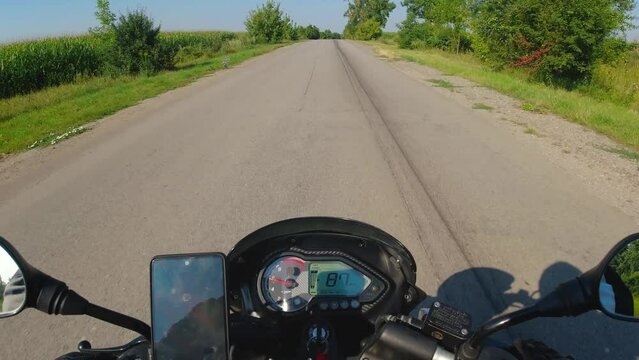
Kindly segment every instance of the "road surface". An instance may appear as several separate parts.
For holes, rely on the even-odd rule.
[[[401,239],[413,253],[419,265],[418,283],[429,292],[473,312],[476,325],[495,313],[527,304],[559,283],[589,269],[622,237],[638,229],[635,221],[585,190],[581,180],[548,162],[533,144],[522,144],[479,111],[461,106],[426,84],[405,75],[361,45],[344,41],[315,41],[292,45],[145,102],[102,121],[91,131],[52,148],[22,154],[3,165],[0,183],[0,233],[14,243],[31,263],[62,280],[92,301],[148,321],[149,317],[148,266],[153,254],[228,250],[243,236],[268,223],[290,217],[324,215],[353,218],[374,224]],[[79,339],[88,339],[96,346],[112,346],[133,336],[129,333],[84,317],[56,317],[30,310],[2,322],[0,359],[46,359],[73,350]],[[582,359],[638,359],[637,327],[612,321],[596,313],[576,319],[537,320],[511,331],[509,336],[533,336]]]

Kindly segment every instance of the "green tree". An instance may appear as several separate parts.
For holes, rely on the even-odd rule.
[[[390,13],[397,7],[391,0],[352,0],[352,2],[349,1],[348,8],[344,15],[348,20],[344,33],[345,37],[354,37],[357,31],[358,26],[370,20],[375,21],[379,26],[380,30],[386,26]],[[359,29],[360,33],[364,30],[371,30],[372,28],[373,22],[369,22]]]
[[[473,32],[477,42],[474,46],[479,54],[498,68],[508,66],[527,69],[535,78],[549,84],[558,85],[570,88],[589,79],[594,66],[598,61],[611,57],[610,41],[631,27],[631,12],[634,7],[634,0],[485,0],[477,7],[477,15],[473,22]]]
[[[287,16],[286,15],[284,19],[285,23],[283,37],[283,39],[288,40],[294,41],[298,40],[300,36],[299,35],[297,31],[297,25]]]
[[[245,23],[246,31],[259,43],[276,43],[286,38],[287,30],[290,35],[290,29],[294,26],[291,22],[290,18],[280,9],[280,4],[270,0],[265,3],[256,9],[250,11]]]
[[[316,39],[320,39],[321,36],[320,31],[318,27],[313,25],[308,25],[305,29],[305,34],[307,39],[316,40]]]
[[[320,34],[320,38],[323,39],[340,39],[341,37],[342,36],[338,33],[333,32],[329,29],[326,29]]]
[[[160,41],[159,36],[160,30],[160,26],[155,26],[153,20],[143,10],[136,10],[120,16],[113,27],[114,42],[115,46],[112,51],[112,63],[119,68],[128,73],[140,73],[138,72],[150,73],[161,70],[173,68],[174,64],[174,59],[177,49]]]
[[[397,7],[391,0],[353,0],[353,2],[349,2],[347,11],[344,15],[356,25],[369,19],[374,19],[383,27],[385,26],[389,17],[391,12]]]
[[[407,18],[400,26],[400,42],[403,47],[411,47],[418,43],[431,47],[436,47],[457,52],[470,49],[469,26],[474,5],[477,0],[403,0],[401,4],[407,8]]]
[[[110,4],[109,0],[96,0],[96,12],[94,13],[100,25],[89,29],[90,33],[97,35],[102,35],[111,32],[113,28],[114,24],[116,20],[116,16],[110,9]]]
[[[301,25],[296,25],[295,28],[295,30],[298,35],[298,39],[306,39],[306,27],[305,27]]]
[[[371,40],[379,38],[382,34],[382,29],[380,24],[376,20],[372,19],[369,19],[357,25],[353,34],[353,38],[359,40]]]

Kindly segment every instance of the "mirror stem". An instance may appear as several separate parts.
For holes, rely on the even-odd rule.
[[[537,317],[539,316],[539,310],[534,306],[522,309],[521,309],[512,313],[506,314],[493,319],[484,324],[478,331],[474,333],[472,337],[461,346],[458,351],[457,359],[462,360],[473,360],[478,359],[481,352],[483,342],[491,335],[502,330]]]
[[[40,289],[35,306],[39,310],[49,314],[62,315],[87,315],[92,317],[133,331],[143,336],[150,341],[151,337],[151,329],[146,323],[128,316],[93,304],[72,290],[70,290],[66,284],[60,281],[43,274],[42,276]]]
[[[473,360],[478,358],[481,351],[481,347],[486,338],[495,333],[507,328],[538,317],[551,317],[576,316],[593,309],[592,298],[587,289],[590,287],[582,285],[582,281],[588,283],[593,274],[587,273],[580,277],[562,284],[555,290],[541,299],[533,306],[500,316],[486,323],[466,342],[459,348],[458,359],[463,360]]]
[[[86,315],[90,316],[117,326],[123,327],[138,333],[150,341],[151,339],[151,329],[147,324],[139,320],[94,304],[88,303],[86,310]]]

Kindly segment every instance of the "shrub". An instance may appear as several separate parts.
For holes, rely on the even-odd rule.
[[[284,37],[282,37],[286,40],[294,41],[299,40],[302,36],[298,26],[292,22],[289,22],[285,27],[284,33]],[[303,33],[303,28],[302,31]]]
[[[254,10],[251,10],[245,22],[245,26],[248,33],[259,43],[274,43],[285,39],[285,35],[292,26],[290,18],[280,9],[280,4],[269,0],[266,3]]]
[[[352,38],[359,40],[369,40],[376,39],[380,37],[382,33],[382,29],[380,23],[373,19],[370,19],[358,24],[355,28],[353,34]]]
[[[444,24],[431,22],[419,21],[415,12],[408,12],[407,17],[399,26],[400,30],[398,36],[399,46],[402,48],[416,49],[414,48],[436,48],[456,52],[464,52],[472,49],[470,35],[464,30],[458,28],[452,27],[448,24]]]
[[[244,44],[240,39],[233,39],[235,40],[230,40],[224,43],[221,48],[221,52],[226,53],[234,53],[239,51],[243,49],[245,45]]]
[[[322,32],[321,31],[320,38],[323,39],[341,39],[341,34],[333,32],[329,29],[327,29]]]
[[[591,78],[593,68],[597,62],[615,56],[614,38],[616,33],[629,27],[629,14],[634,5],[632,0],[556,0],[552,1],[540,0],[486,0],[479,6],[477,16],[473,23],[474,33],[479,43],[475,48],[480,51],[480,55],[498,68],[508,66],[526,69],[537,79],[549,84],[555,84],[570,88]]]
[[[195,32],[167,32],[160,33],[160,41],[167,43],[177,48],[176,63],[188,61],[199,58],[213,56],[220,52],[229,50],[227,43],[237,40],[244,44],[245,40],[242,40],[238,34],[232,32],[216,31],[199,31]]]
[[[166,41],[160,41],[159,35],[160,31],[160,26],[155,27],[152,19],[139,9],[120,16],[113,28],[114,47],[110,59],[111,63],[126,73],[140,73],[138,72],[151,73],[165,69],[170,69],[174,67],[174,60],[178,47],[171,43]]]
[[[305,28],[305,35],[307,39],[316,40],[316,39],[320,39],[321,36],[320,31],[318,27],[313,25],[310,25]]]

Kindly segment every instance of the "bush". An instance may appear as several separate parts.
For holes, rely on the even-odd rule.
[[[371,40],[379,38],[382,34],[382,29],[380,23],[372,19],[370,19],[365,21],[358,24],[355,28],[352,34],[352,37],[357,40]]]
[[[245,44],[239,39],[233,39],[235,40],[230,40],[224,43],[221,48],[221,52],[226,54],[233,53],[237,52],[241,50],[245,47]]]
[[[268,0],[265,4],[250,12],[245,22],[246,30],[254,39],[257,43],[275,43],[283,40],[288,31],[290,37],[292,33],[290,30],[293,26],[290,19],[280,8],[279,3]]]
[[[630,107],[636,111],[639,111],[639,53],[636,49],[628,51],[617,60],[609,63],[603,63],[595,65],[590,82],[580,87],[579,90],[599,99],[607,100],[611,100],[619,104]]]
[[[313,25],[310,25],[305,28],[305,35],[307,39],[316,40],[316,39],[320,39],[321,33],[320,35],[320,31],[318,27]]]
[[[141,10],[137,10],[120,16],[113,28],[113,37],[114,47],[111,55],[110,62],[116,67],[127,73],[140,73],[138,72],[151,73],[165,69],[170,69],[174,67],[174,59],[179,47],[169,42],[160,41],[159,36],[160,30],[160,26],[155,27],[152,19]]]
[[[327,29],[322,32],[321,31],[320,38],[323,39],[341,39],[341,34],[333,32],[329,29]]]
[[[303,37],[297,25],[291,22],[289,22],[285,28],[284,35],[283,37],[285,40],[296,41]],[[303,28],[302,31],[303,33]]]
[[[188,61],[204,57],[210,57],[215,55],[220,52],[228,52],[229,47],[228,43],[235,41],[240,41],[244,47],[244,40],[240,39],[240,35],[232,32],[216,31],[198,31],[194,32],[166,32],[160,33],[160,41],[172,45],[178,49],[175,59],[177,63]]]
[[[401,48],[415,49],[418,48],[436,48],[456,52],[463,52],[472,50],[472,44],[470,36],[466,31],[459,31],[452,27],[445,25],[427,22],[418,21],[415,13],[409,12],[406,19],[399,26],[398,41]]]
[[[527,69],[533,77],[546,83],[570,88],[591,78],[592,72],[596,63],[610,57],[615,57],[614,37],[617,32],[628,27],[629,14],[634,5],[631,0],[556,0],[552,1],[540,0],[519,0],[515,1],[495,0],[485,0],[479,8],[478,14],[473,23],[474,33],[479,43],[475,47],[483,58],[499,68],[507,66]]]

